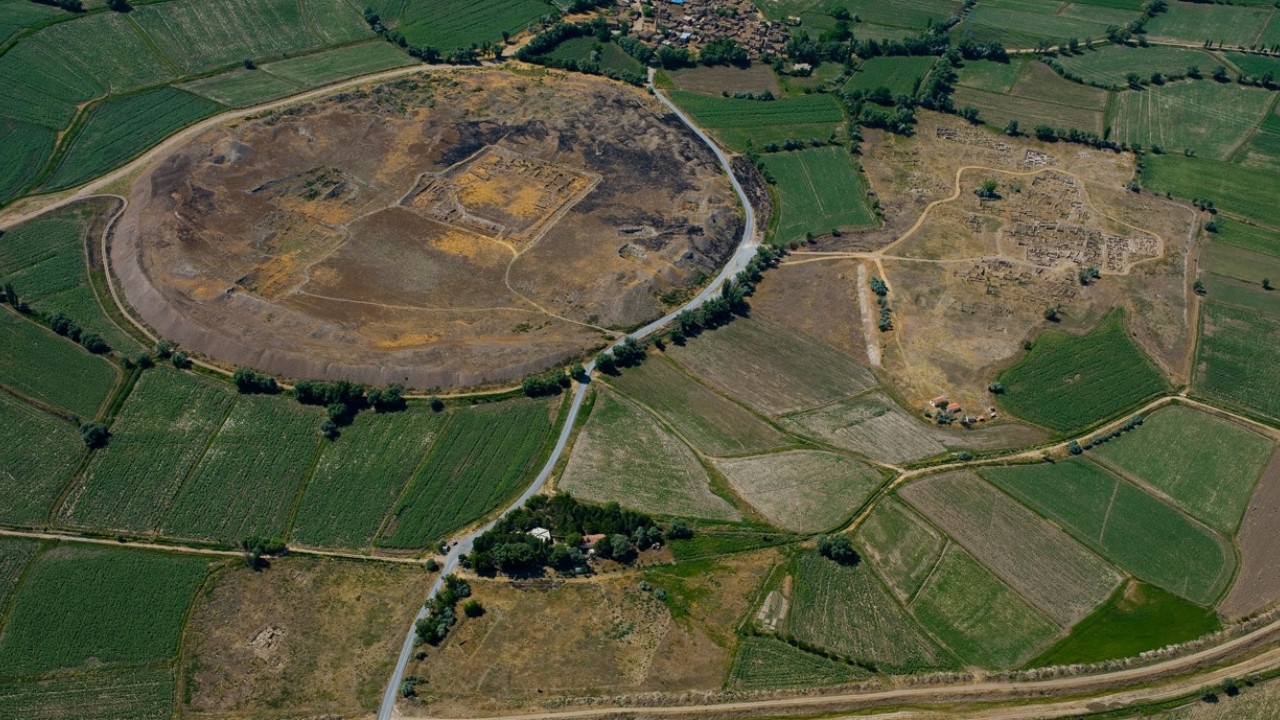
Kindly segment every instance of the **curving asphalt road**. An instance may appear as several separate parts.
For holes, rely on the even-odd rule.
[[[670,110],[711,149],[728,175],[742,205],[745,219],[742,236],[736,251],[719,273],[702,291],[681,307],[619,339],[611,348],[629,337],[640,340],[654,333],[670,323],[684,310],[697,308],[718,294],[724,282],[743,270],[755,255],[760,242],[756,232],[756,218],[749,199],[734,174],[728,157],[689,117],[653,86],[651,70],[649,87],[656,98]],[[475,538],[493,527],[501,517],[521,506],[544,486],[567,446],[589,385],[582,382],[576,386],[569,410],[557,442],[541,470],[529,487],[494,520],[458,539],[446,557],[437,579],[427,597],[427,602],[442,588],[444,577],[457,568],[459,555],[470,552]],[[389,720],[393,717],[396,699],[410,658],[413,654],[415,631],[411,625],[401,649],[395,668],[385,689],[376,720]],[[426,616],[426,603],[414,618],[414,623]],[[588,375],[594,370],[594,359],[584,367]]]

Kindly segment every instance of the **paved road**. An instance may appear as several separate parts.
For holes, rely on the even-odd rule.
[[[745,219],[742,237],[736,251],[716,277],[697,295],[681,307],[633,332],[627,336],[640,341],[673,321],[680,312],[698,307],[718,294],[724,282],[745,268],[755,254],[760,242],[756,232],[756,218],[748,197],[732,171],[729,159],[723,152],[691,119],[654,87],[654,95],[710,147],[726,172],[742,204]],[[589,386],[586,382],[576,386],[568,413],[557,441],[544,466],[531,484],[497,519],[459,539],[447,556],[437,579],[427,597],[428,601],[442,588],[444,577],[456,568],[460,554],[470,553],[476,537],[493,527],[501,517],[521,506],[544,486],[566,448]],[[395,704],[408,662],[413,653],[415,632],[411,625],[404,641],[393,673],[386,687],[377,720],[392,720]],[[414,622],[426,616],[425,603],[416,616]],[[589,375],[595,369],[593,360],[584,367]]]

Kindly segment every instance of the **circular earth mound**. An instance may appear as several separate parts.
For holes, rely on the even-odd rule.
[[[428,74],[333,97],[208,130],[168,154],[137,180],[110,247],[113,266],[129,304],[162,336],[216,359],[289,377],[337,379],[428,388],[473,386],[517,379],[598,347],[609,330],[631,326],[662,314],[661,296],[676,297],[717,269],[733,249],[742,226],[736,199],[712,152],[675,118],[640,91],[600,80],[555,74],[478,71]]]

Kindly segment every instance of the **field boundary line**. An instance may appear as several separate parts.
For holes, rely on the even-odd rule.
[[[1272,93],[1272,97],[1261,116],[1248,131],[1243,134],[1239,142],[1224,155],[1225,161],[1236,164],[1238,155],[1246,150],[1250,142],[1258,133],[1263,131],[1263,127],[1269,117],[1276,113],[1277,105],[1280,100],[1280,93]]]
[[[1111,474],[1113,481],[1113,493],[1110,499],[1101,524],[1097,541],[1101,547],[1105,547],[1105,532],[1109,523],[1109,519],[1119,488],[1121,480],[1117,475]]]
[[[168,504],[164,509],[164,515],[157,519],[157,524],[152,534],[153,538],[162,536],[164,524],[168,520],[174,504],[184,488],[195,474],[213,444],[220,435],[231,415],[241,403],[241,397],[237,395],[233,399],[218,425],[210,434],[204,446],[197,457],[187,469],[174,489]]]
[[[183,72],[172,59],[165,53],[161,49],[150,36],[132,16],[132,13],[124,13],[124,19],[140,38],[146,46],[172,70],[175,76],[173,82],[175,83],[181,80]]]
[[[435,450],[440,439],[446,431],[456,420],[456,411],[451,411],[419,458],[412,469],[408,474],[399,492],[384,514],[380,524],[371,537],[368,547],[371,553],[378,547],[377,542],[384,534],[388,526],[408,492],[414,480],[423,469]],[[432,550],[434,555],[434,549],[426,548]]]
[[[40,542],[37,546],[36,550],[24,566],[13,586],[4,604],[0,609],[0,637],[3,637],[3,632],[17,602],[18,596],[32,567],[47,548],[46,543]]]
[[[306,490],[308,487],[322,456],[327,449],[325,438],[320,437],[308,467],[301,478],[283,528],[280,535],[287,542],[292,530]]]
[[[38,412],[53,416],[74,426],[78,427],[73,419],[74,414],[58,409],[54,406],[26,395],[4,383],[0,382],[0,391],[11,396],[19,402]]]
[[[946,533],[942,531],[927,518],[921,518],[940,533],[944,540],[943,545],[934,559],[932,567],[920,584],[904,604],[909,613],[924,589],[933,578],[946,552],[955,541]],[[906,504],[916,516],[920,516],[920,512],[912,505],[904,500]]]

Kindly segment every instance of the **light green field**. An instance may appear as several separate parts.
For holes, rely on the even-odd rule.
[[[951,473],[926,478],[903,488],[899,493],[1003,581],[1061,627],[1069,627],[1106,600],[1121,581],[1120,574],[1069,536],[972,473]]]
[[[56,24],[40,31],[29,41],[39,43],[73,61],[104,90],[111,93],[118,93],[165,83],[174,79],[176,74],[172,67],[154,51],[125,15],[113,12],[86,15],[73,21]]]
[[[1183,81],[1160,86],[1152,85],[1141,91],[1118,92],[1113,109],[1112,140],[1149,147],[1159,145],[1166,150],[1181,152],[1189,148],[1204,158],[1225,159],[1261,121],[1275,100],[1270,92],[1237,84],[1206,81]]]
[[[1143,185],[1154,192],[1167,192],[1184,199],[1205,198],[1213,200],[1219,209],[1245,216],[1265,225],[1280,227],[1280,204],[1275,203],[1274,186],[1280,179],[1280,173],[1263,168],[1246,167],[1203,158],[1188,158],[1179,152],[1160,155],[1149,155],[1144,158]]]
[[[726,146],[738,151],[745,150],[750,143],[759,148],[769,142],[781,143],[788,139],[808,140],[814,138],[825,141],[838,129],[844,118],[844,114],[836,98],[829,94],[801,95],[768,102],[710,96],[676,90],[669,93],[669,97],[702,127],[710,130]]]
[[[1056,0],[986,0],[979,4],[955,30],[958,35],[981,42],[997,41],[1011,48],[1035,47],[1040,40],[1047,40],[1055,44],[1064,43],[1072,36],[1083,42],[1086,38],[1104,39],[1108,25],[1124,26],[1140,16],[1140,8],[1132,7],[1132,3],[1109,3],[1105,5],[1089,3],[1063,3]]]
[[[977,60],[965,61],[957,73],[958,77],[957,84],[961,86],[1001,94],[1009,93],[1028,64],[1026,60],[1014,58],[1009,62],[1003,63],[985,60]]]
[[[1251,411],[1274,418],[1280,418],[1280,362],[1271,351],[1271,339],[1280,333],[1280,317],[1211,302],[1203,307],[1202,327],[1193,385],[1199,390]]]
[[[689,516],[722,520],[739,520],[741,514],[722,498],[710,492],[710,479],[696,455],[683,443],[655,422],[651,415],[628,400],[612,392],[604,391],[597,396],[588,421],[576,443],[558,486],[583,500],[601,503],[615,501],[627,507],[653,514]]]
[[[1201,267],[1215,274],[1231,278],[1260,287],[1263,279],[1270,279],[1274,283],[1280,283],[1280,257],[1258,253],[1232,246],[1217,243],[1217,235],[1211,236],[1216,241],[1207,244],[1202,251],[1200,258]]]
[[[254,105],[301,92],[304,88],[294,82],[259,69],[255,70],[238,69],[229,72],[200,79],[179,85],[179,88],[231,107],[245,107]]]
[[[501,32],[505,30],[514,34],[533,25],[536,20],[552,11],[548,4],[534,0],[509,0],[499,3],[470,3],[461,5],[451,0],[419,0],[410,4],[405,11],[401,30],[411,46],[431,45],[447,52],[452,50],[486,42],[501,41]]]
[[[144,371],[111,428],[112,435],[106,448],[95,452],[82,480],[60,512],[72,523],[84,527],[149,532],[160,525],[188,473],[194,467],[236,399],[227,386],[166,368]]]
[[[689,339],[684,346],[669,345],[666,352],[694,375],[727,394],[738,398],[765,414],[776,415],[824,405],[870,388],[875,384],[874,376],[850,357],[805,335],[768,322],[741,317],[726,325]]]
[[[1060,129],[1077,129],[1102,134],[1104,113],[1109,99],[1106,91],[1065,80],[1042,63],[1030,62],[1006,95],[963,85],[957,88],[953,98],[957,107],[972,106],[979,110],[981,120],[999,128],[1012,119],[1017,119],[1026,132],[1038,125],[1044,124]]]
[[[311,468],[321,441],[318,427],[325,413],[319,408],[302,406],[287,398],[256,395],[240,397],[204,453],[198,465],[183,484],[162,526],[165,535],[234,542],[249,535],[283,537],[288,515],[300,490],[301,483]]]
[[[795,151],[772,153],[763,156],[764,164],[775,180],[779,199],[778,219],[774,238],[775,242],[784,243],[805,238],[807,233],[823,235],[834,231],[875,225],[875,219],[866,204],[866,188],[859,169],[846,148],[839,146],[825,146]]]
[[[65,484],[79,463],[84,451],[83,444],[75,426],[32,407],[0,391],[0,427],[5,427],[6,441],[0,445],[0,522],[17,525],[36,525],[44,520]]]
[[[641,366],[624,370],[618,377],[609,379],[608,383],[652,410],[664,421],[671,424],[682,438],[706,454],[720,456],[751,454],[791,445],[790,439],[742,407],[717,394],[682,372],[672,363],[661,357],[652,357]]]
[[[812,533],[840,527],[861,507],[883,479],[872,467],[833,453],[801,450],[739,459],[716,460],[714,464],[739,494],[777,526],[797,532]]]
[[[864,550],[899,599],[906,602],[913,598],[935,566],[947,539],[909,507],[893,496],[878,501],[871,513],[859,528],[857,537]]]
[[[929,56],[925,57],[874,57],[863,62],[841,89],[845,94],[860,91],[868,93],[880,87],[886,87],[894,97],[904,94],[913,96],[921,81],[936,62],[936,58]]]
[[[1081,77],[1087,82],[1099,82],[1121,87],[1128,87],[1128,73],[1137,73],[1145,83],[1156,71],[1165,75],[1176,74],[1185,74],[1190,66],[1198,67],[1202,76],[1208,79],[1216,68],[1226,66],[1206,51],[1191,48],[1153,45],[1145,48],[1119,45],[1102,45],[1075,55],[1061,55],[1056,61],[1074,74]]]
[[[767,0],[759,3],[760,8],[770,19],[781,20],[794,15],[802,18],[804,28],[815,37],[836,23],[829,13],[837,8],[844,8],[853,16],[857,16],[862,21],[853,24],[851,29],[859,39],[897,39],[926,30],[932,24],[939,24],[949,19],[960,10],[960,3],[949,0],[837,0],[831,3],[818,0]]]
[[[29,680],[12,683],[0,683],[0,717],[51,720],[168,720],[172,717],[175,686],[173,671],[167,668],[151,669],[143,667],[87,674],[65,675],[53,680]]]
[[[1235,535],[1255,485],[1274,449],[1274,442],[1235,423],[1182,405],[1176,405],[1158,411],[1147,418],[1142,426],[1095,449],[1097,456],[1150,483],[1173,499],[1187,512],[1228,536]]]
[[[1235,556],[1228,543],[1206,528],[1153,497],[1086,460],[1077,459],[1049,464],[991,468],[980,471],[983,476],[1053,521],[1078,540],[1129,573],[1201,604],[1211,604],[1222,592],[1234,572]]]
[[[0,383],[26,396],[86,419],[93,418],[112,390],[118,378],[118,372],[112,364],[99,357],[92,355],[70,340],[58,336],[51,331],[6,309],[0,309]]]
[[[1231,46],[1250,45],[1258,43],[1274,8],[1236,5],[1223,5],[1173,1],[1168,3],[1169,9],[1153,18],[1147,25],[1148,33],[1154,38],[1201,43],[1207,40]]]
[[[62,669],[84,669],[101,665],[163,662],[175,656],[187,608],[208,567],[206,557],[62,544],[39,555],[26,576],[0,638],[0,676],[24,676]]]
[[[573,61],[581,66],[595,64],[602,70],[623,71],[643,74],[645,70],[644,66],[615,43],[601,43],[593,36],[585,36],[568,39],[562,42],[545,55],[551,59],[562,62]]]
[[[403,412],[389,413],[364,412],[359,414],[350,426],[342,428],[340,437],[325,447],[301,500],[289,540],[307,545],[357,548],[367,546],[438,433],[448,415],[420,406],[412,406]]]
[[[988,571],[957,545],[948,545],[932,574],[910,606],[915,617],[958,656],[964,664],[992,668],[1016,667],[1048,645],[1061,630],[1053,622]]]
[[[1263,253],[1275,257],[1280,257],[1280,232],[1272,231],[1232,219],[1218,218],[1221,230],[1213,236],[1213,242],[1206,247],[1206,251],[1212,251],[1217,246],[1224,244],[1259,253]]]
[[[1248,283],[1224,276],[1213,274],[1208,274],[1203,276],[1208,296],[1214,305],[1229,305],[1252,310],[1269,315],[1280,316],[1280,294],[1273,290],[1266,290],[1256,283]]]
[[[881,583],[872,570],[862,565],[850,567],[837,564],[812,551],[799,554],[793,562],[794,590],[787,622],[790,633],[801,641],[873,664],[879,669],[890,671],[909,671],[953,666],[954,661],[931,640]]]
[[[796,648],[784,642],[769,637],[743,637],[739,642],[729,674],[729,688],[746,690],[763,690],[838,685],[852,682],[869,677],[869,673],[858,667],[825,658]]]
[[[377,40],[371,42],[317,53],[262,65],[264,71],[309,88],[322,86],[339,80],[412,64],[416,61],[392,44]]]
[[[1280,58],[1268,55],[1236,53],[1226,53],[1226,58],[1241,71],[1245,76],[1260,77],[1269,72],[1280,78]],[[1276,24],[1273,18],[1272,25]]]
[[[1012,414],[1052,429],[1065,431],[1086,426],[1119,413],[1167,389],[1167,382],[1128,335],[1120,313],[1112,313],[1087,335],[1078,336],[1056,331],[1045,332],[1037,338],[1031,351],[1017,364],[999,376],[1006,390],[1000,401]]]
[[[77,105],[100,95],[103,91],[74,60],[50,49],[42,43],[20,42],[0,57],[0,117],[59,130],[65,128],[75,115]]]

